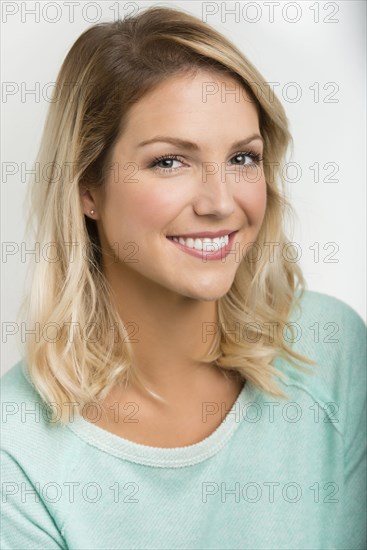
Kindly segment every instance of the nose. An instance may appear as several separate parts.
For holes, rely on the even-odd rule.
[[[203,163],[202,171],[198,179],[198,183],[193,201],[193,205],[195,212],[199,215],[211,215],[222,218],[230,216],[235,210],[235,206],[233,194],[233,187],[230,183],[233,178],[222,170],[220,166],[213,163]]]

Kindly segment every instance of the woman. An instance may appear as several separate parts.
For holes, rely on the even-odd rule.
[[[27,338],[24,358],[2,378],[5,405],[3,417],[3,548],[179,548],[186,549],[365,548],[364,486],[366,457],[363,424],[365,405],[365,324],[353,309],[336,298],[307,290],[299,265],[291,261],[283,225],[287,201],[281,189],[280,168],[291,139],[284,110],[277,98],[268,99],[261,75],[235,46],[209,26],[185,12],[156,6],[123,21],[95,25],[82,34],[68,53],[59,75],[38,158],[43,180],[32,184],[29,224],[37,219],[36,239],[46,251],[53,242],[58,256],[43,254],[33,273],[31,290],[25,304],[26,325],[39,327],[39,337]],[[328,322],[336,330],[326,339],[315,338],[315,326],[325,327]]]

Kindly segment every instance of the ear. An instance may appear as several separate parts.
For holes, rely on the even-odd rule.
[[[96,197],[95,193],[82,184],[80,186],[80,194],[81,208],[85,215],[93,219],[98,219],[98,211]],[[92,214],[91,211],[95,211]]]

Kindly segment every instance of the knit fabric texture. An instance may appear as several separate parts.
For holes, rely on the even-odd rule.
[[[279,356],[272,364],[286,375],[284,380],[276,379],[279,386],[288,396],[287,400],[271,397],[247,380],[230,411],[226,411],[219,427],[204,440],[186,447],[164,448],[142,445],[115,435],[76,415],[65,427],[50,419],[45,404],[31,382],[24,358],[1,377],[2,420],[1,431],[1,478],[2,500],[1,549],[100,549],[173,550],[246,549],[250,550],[301,549],[366,549],[366,325],[354,309],[338,298],[306,289],[301,302],[301,310],[293,311],[290,320],[295,328],[295,339],[290,344],[294,350],[317,362],[307,367],[313,374],[303,373]],[[209,403],[208,414],[217,405]]]

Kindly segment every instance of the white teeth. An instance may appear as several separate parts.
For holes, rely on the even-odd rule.
[[[203,250],[209,252],[214,252],[222,248],[228,244],[229,240],[229,236],[225,234],[225,236],[213,239],[207,238],[207,237],[202,239],[198,238],[189,238],[185,239],[181,237],[172,237],[172,240],[181,244],[189,248],[199,250]]]

